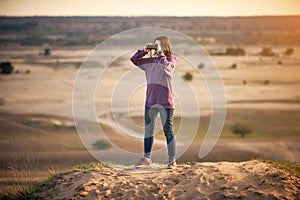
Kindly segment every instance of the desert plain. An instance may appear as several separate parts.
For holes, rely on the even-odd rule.
[[[61,47],[53,48],[50,56],[38,55],[44,49],[38,48],[21,48],[1,50],[0,55],[1,60],[9,60],[14,66],[14,73],[0,76],[1,146],[1,192],[16,192],[22,188],[46,177],[49,173],[55,174],[75,165],[97,161],[87,150],[80,139],[74,123],[72,109],[72,96],[75,79],[82,63],[92,48],[88,47]],[[284,56],[285,47],[274,47],[273,51],[279,56],[264,57],[256,54],[262,49],[258,46],[245,46],[246,56],[238,56],[210,55],[221,76],[226,94],[226,116],[223,130],[215,147],[205,158],[199,159],[198,153],[210,121],[210,95],[204,81],[206,66],[198,71],[178,56],[178,63],[176,68],[177,78],[181,78],[188,71],[193,72],[193,80],[188,82],[194,90],[199,102],[200,115],[199,126],[196,136],[187,150],[178,158],[178,162],[199,161],[243,161],[260,158],[299,163],[300,153],[299,141],[300,99],[299,93],[300,85],[299,79],[300,69],[300,48],[296,47],[292,56]],[[100,150],[112,156],[117,156],[114,152],[114,148],[120,148],[130,152],[142,153],[143,145],[142,140],[143,132],[135,139],[125,135],[115,124],[111,111],[111,92],[125,72],[136,67],[128,60],[134,52],[134,48],[130,53],[121,56],[109,66],[101,78],[95,97],[95,109],[102,129],[114,145],[107,149]],[[145,94],[145,86],[134,91],[128,102],[130,115],[134,123],[141,128],[143,124],[143,110]],[[244,123],[252,129],[252,133],[243,138],[232,133],[231,126],[237,123]],[[178,96],[174,121],[175,131],[178,130],[181,121],[180,98]],[[158,130],[154,149],[162,148],[165,144],[163,134]],[[203,47],[209,52],[218,49],[222,51],[226,46],[208,46]],[[119,163],[134,164],[132,160],[128,163],[121,159]],[[160,158],[167,160],[167,152]],[[144,77],[142,71],[138,76]],[[235,63],[236,67],[231,66]]]

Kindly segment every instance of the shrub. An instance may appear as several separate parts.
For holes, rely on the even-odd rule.
[[[193,79],[193,74],[190,72],[186,72],[184,76],[183,76],[185,80],[190,81]]]
[[[111,148],[112,144],[107,141],[102,139],[100,140],[98,140],[94,143],[93,143],[92,147],[93,145],[93,149],[98,150],[102,150]]]
[[[232,69],[236,69],[237,68],[237,64],[235,63],[234,63],[228,68]]]
[[[285,52],[283,53],[287,56],[291,56],[294,52],[294,49],[292,48],[287,48]]]
[[[264,85],[268,85],[269,84],[269,80],[265,80],[264,83]]]
[[[244,138],[246,134],[247,135],[252,133],[252,129],[246,125],[245,124],[237,123],[238,124],[234,124],[231,128],[231,130],[234,134],[241,135],[242,138]]]
[[[205,65],[203,64],[205,63],[201,63],[198,65],[198,69],[203,69]]]
[[[265,56],[275,56],[275,54],[271,48],[263,48],[261,52],[260,51],[260,55]]]
[[[44,56],[48,56],[51,55],[51,50],[49,48],[45,48],[47,49],[44,49]]]
[[[239,47],[235,48],[227,48],[225,53],[226,55],[241,56],[239,55],[244,56],[246,54],[245,50],[242,48]]]
[[[2,62],[0,65],[0,67],[1,73],[6,74],[11,74],[12,73],[14,68],[10,62]]]

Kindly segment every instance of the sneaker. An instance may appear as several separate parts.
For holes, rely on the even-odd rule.
[[[147,166],[151,165],[152,161],[151,163],[151,159],[144,157],[140,159],[140,160],[136,165],[136,166],[147,165]]]
[[[174,160],[173,160],[169,162],[167,168],[170,169],[176,169],[177,167],[176,161]]]

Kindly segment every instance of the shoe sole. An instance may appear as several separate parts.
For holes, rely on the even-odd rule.
[[[167,169],[176,169],[178,167],[176,166],[168,166]]]

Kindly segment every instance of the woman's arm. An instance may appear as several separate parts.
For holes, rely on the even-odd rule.
[[[171,72],[175,70],[176,62],[176,58],[175,56],[171,56],[167,58],[163,53],[164,52],[159,52],[158,55],[158,63],[164,66],[164,71],[168,74],[173,73]]]
[[[148,59],[146,58],[142,58],[148,53],[143,50],[138,50],[130,59],[134,65],[138,66],[139,68],[142,65],[148,63],[144,61],[146,60],[144,59]]]
[[[144,50],[139,50],[132,56],[130,60],[137,66],[143,69],[141,66],[143,65],[151,62],[150,58],[143,58],[149,51],[150,50],[146,47],[151,43],[146,43],[143,49]]]

